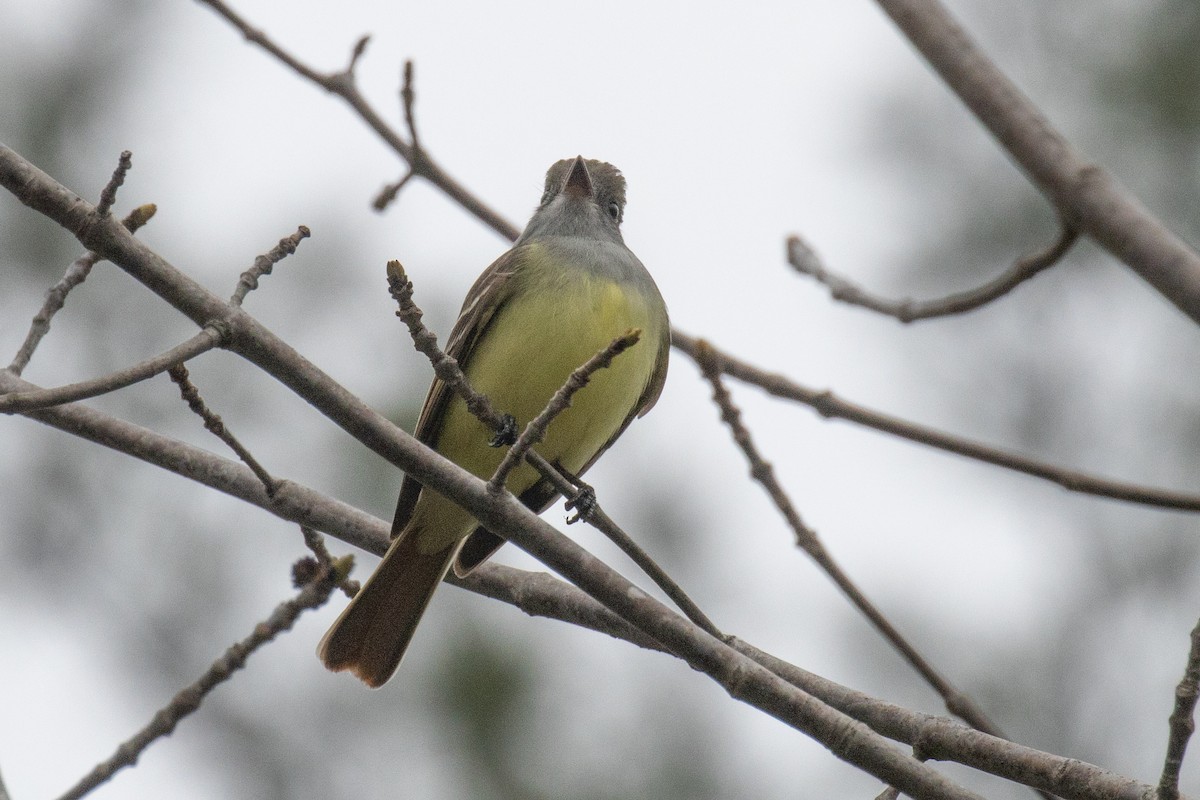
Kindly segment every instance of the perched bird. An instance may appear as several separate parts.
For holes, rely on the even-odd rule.
[[[571,406],[553,419],[536,451],[571,475],[581,476],[636,417],[647,413],[661,394],[667,371],[670,329],[666,306],[650,274],[624,243],[620,231],[625,205],[625,181],[619,170],[607,163],[578,157],[557,162],[548,170],[541,202],[517,242],[482,273],[469,291],[445,349],[456,359],[473,387],[488,397],[496,411],[513,416],[519,430],[541,411],[574,370],[631,328],[642,332],[638,343],[592,376],[590,383],[574,395]],[[322,639],[318,655],[331,671],[348,670],[373,688],[383,685],[397,669],[432,595],[452,564],[461,577],[485,561],[503,542],[452,501],[405,476],[392,529],[393,540],[382,562]],[[503,450],[488,445],[494,433],[468,411],[462,398],[434,379],[415,430],[416,438],[479,477],[490,478],[503,457]],[[521,463],[508,477],[506,488],[538,514],[553,502],[558,493],[529,464]]]

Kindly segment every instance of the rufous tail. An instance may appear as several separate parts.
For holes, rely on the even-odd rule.
[[[444,577],[458,549],[457,543],[433,554],[418,551],[416,531],[406,530],[393,541],[381,563],[322,639],[318,648],[318,655],[328,669],[335,671],[348,670],[371,687],[381,687],[396,671],[434,592]]]

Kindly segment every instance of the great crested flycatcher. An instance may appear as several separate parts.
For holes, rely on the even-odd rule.
[[[625,205],[625,181],[619,170],[607,163],[578,157],[559,161],[548,169],[542,200],[516,244],[483,272],[469,291],[445,350],[456,359],[474,388],[488,397],[498,412],[511,414],[519,430],[541,411],[574,370],[629,329],[641,329],[640,342],[597,373],[550,424],[537,452],[570,474],[581,476],[627,427],[633,418],[649,411],[661,394],[667,371],[670,329],[666,306],[650,274],[624,243],[620,231]],[[451,565],[461,577],[487,559],[503,542],[452,501],[405,476],[392,529],[393,540],[380,565],[322,639],[318,653],[329,670],[348,670],[374,688],[383,685],[397,669],[429,600]],[[479,477],[490,477],[504,452],[488,445],[493,433],[469,412],[461,397],[435,378],[414,431],[416,438]],[[558,493],[530,465],[523,463],[510,474],[506,487],[538,514],[553,502]]]

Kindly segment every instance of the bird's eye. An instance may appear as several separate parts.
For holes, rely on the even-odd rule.
[[[619,221],[621,212],[620,205],[615,201],[609,203],[607,207],[608,213],[611,218],[616,221]]]

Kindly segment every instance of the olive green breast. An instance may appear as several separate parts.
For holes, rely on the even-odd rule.
[[[520,430],[538,414],[575,369],[630,329],[641,329],[640,341],[592,376],[590,383],[575,394],[570,407],[552,421],[538,452],[576,474],[613,438],[637,408],[658,368],[669,326],[665,306],[649,274],[626,248],[608,250],[603,244],[574,250],[568,241],[528,244],[515,265],[507,297],[463,361],[472,387],[488,396],[496,410],[513,415]],[[491,435],[456,396],[448,405],[436,440],[436,450],[481,478],[491,477],[505,450],[487,446]],[[414,521],[427,531],[421,536],[424,546],[435,549],[468,534],[475,524],[468,514],[434,493],[425,491],[414,509]],[[536,471],[524,464],[509,477],[508,489],[518,495],[537,481]]]

